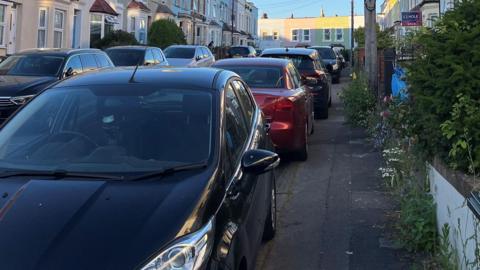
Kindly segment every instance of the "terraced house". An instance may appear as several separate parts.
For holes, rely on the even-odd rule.
[[[31,48],[88,48],[111,31],[122,30],[132,33],[140,43],[144,44],[148,43],[148,29],[155,20],[164,19],[172,19],[181,27],[189,44],[199,44],[206,45],[213,41],[214,46],[237,44],[255,43],[256,39],[258,10],[253,3],[242,0],[0,0],[0,55],[12,54],[21,50]]]
[[[295,47],[318,46],[336,44],[341,44],[348,49],[351,47],[350,39],[351,39],[351,16],[326,16],[298,18],[293,17],[284,19],[269,19],[265,13],[259,21],[260,45],[261,49],[275,47]],[[364,16],[354,16],[354,28],[364,27]]]

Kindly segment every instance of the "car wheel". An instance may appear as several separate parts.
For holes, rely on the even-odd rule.
[[[300,161],[306,161],[308,158],[308,125],[306,122],[305,126],[304,137],[304,144],[296,153],[296,159]]]
[[[272,185],[270,195],[270,205],[268,214],[265,223],[264,231],[263,236],[263,240],[266,241],[272,240],[274,237],[276,232],[277,218],[277,212],[276,191],[276,186],[275,175],[273,171],[272,174]]]
[[[310,131],[310,135],[314,134],[315,130],[315,124],[313,121],[312,126]]]

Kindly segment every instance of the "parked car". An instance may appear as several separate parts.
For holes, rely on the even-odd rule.
[[[96,49],[35,49],[31,50],[26,50],[11,56],[0,63],[0,122],[2,122],[12,114],[22,105],[49,85],[61,79],[82,73],[86,71],[90,71],[108,67],[113,67],[113,63],[105,53]]]
[[[264,114],[270,127],[270,135],[277,151],[282,152],[293,153],[298,159],[303,161],[307,159],[308,155],[308,135],[314,132],[314,124],[313,99],[310,92],[310,88],[305,86],[298,71],[290,60],[283,59],[261,58],[245,58],[241,59],[229,59],[217,61],[213,67],[225,69],[235,72],[248,84],[257,103],[261,107]]]
[[[233,46],[228,49],[226,58],[237,58],[252,57],[256,57],[257,55],[257,53],[255,49],[251,46]]]
[[[116,66],[134,66],[138,65],[147,66],[152,66],[157,65],[168,66],[169,64],[163,52],[160,48],[155,47],[139,46],[117,46],[106,49],[105,51]]]
[[[310,88],[311,88],[314,99],[315,117],[324,119],[328,118],[328,108],[331,103],[331,78],[327,71],[322,66],[321,60],[317,51],[312,49],[296,48],[277,48],[273,49],[265,49],[262,54],[261,57],[286,58],[291,60],[300,73],[302,77]]]
[[[213,69],[171,69],[139,68],[133,77],[133,67],[82,75],[59,83],[42,92],[7,121],[0,132],[0,225],[0,259],[3,269],[68,269],[72,270],[97,269],[227,269],[254,268],[256,253],[263,239],[271,239],[275,233],[276,211],[274,169],[280,161],[266,132],[264,119],[245,83],[235,73]]]
[[[341,72],[341,61],[337,55],[331,47],[327,46],[314,46],[309,48],[317,50],[324,64],[329,72],[332,76],[332,79],[333,83],[338,83],[340,82]]]
[[[168,61],[171,66],[180,67],[209,67],[215,62],[215,58],[211,51],[207,47],[203,46],[191,45],[174,45],[167,47],[164,51]]]

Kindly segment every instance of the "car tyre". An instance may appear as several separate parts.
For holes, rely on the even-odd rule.
[[[273,239],[276,233],[277,221],[277,212],[276,191],[276,187],[275,174],[273,170],[272,175],[272,185],[270,195],[270,204],[268,214],[265,223],[264,228],[263,237],[262,237],[264,241],[268,241]]]
[[[308,125],[306,122],[305,127],[304,136],[305,136],[304,140],[305,142],[303,146],[295,153],[296,159],[300,161],[306,161],[308,158]]]

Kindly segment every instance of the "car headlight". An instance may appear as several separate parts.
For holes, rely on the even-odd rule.
[[[141,269],[142,270],[195,270],[199,269],[206,264],[211,253],[214,239],[214,219],[212,218],[206,225],[199,230],[183,237],[176,241],[164,250]]]
[[[26,95],[24,96],[18,96],[12,97],[11,96],[10,101],[16,105],[22,105],[29,101],[29,100],[35,96],[36,95]]]

